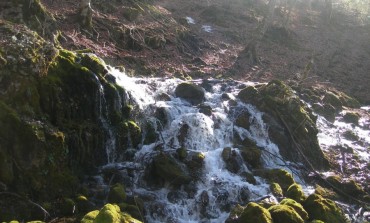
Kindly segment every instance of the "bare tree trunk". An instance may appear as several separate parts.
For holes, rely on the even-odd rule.
[[[85,28],[89,28],[88,29],[92,28],[92,15],[91,0],[81,0],[80,5],[80,12],[79,10],[80,21],[81,25]]]

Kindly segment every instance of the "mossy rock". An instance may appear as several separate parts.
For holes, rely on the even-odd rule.
[[[302,219],[306,221],[309,217],[307,212],[306,212],[301,204],[292,199],[286,198],[279,203],[282,205],[286,205],[291,207],[299,214]]]
[[[259,94],[259,92],[257,88],[253,86],[249,86],[243,89],[238,93],[238,97],[242,102],[251,104],[255,104],[257,101]]]
[[[147,175],[146,173],[147,178],[150,181],[154,180],[156,182],[162,184],[165,182],[178,186],[189,183],[192,179],[188,170],[184,164],[182,164],[169,154],[167,154],[160,152],[153,160],[152,164],[147,167]]]
[[[295,209],[290,206],[282,204],[278,205],[275,205],[269,208],[268,210],[270,213],[273,220],[273,222],[292,223],[304,223],[304,221],[300,216],[295,210]]]
[[[108,198],[107,199],[109,203],[117,203],[115,204],[121,203],[125,201],[126,197],[125,189],[123,185],[119,183],[116,184],[110,187],[110,190],[108,194]]]
[[[286,196],[287,197],[292,199],[300,203],[304,201],[306,198],[302,189],[302,186],[296,183],[290,185],[285,194]]]
[[[336,200],[339,199],[339,198],[338,194],[331,189],[322,187],[320,185],[316,185],[315,192],[313,193],[320,195],[325,198],[332,199]]]
[[[293,161],[307,163],[307,159],[316,169],[327,169],[329,164],[320,147],[317,138],[318,130],[316,126],[316,118],[305,104],[301,102],[299,98],[292,89],[281,81],[277,80],[273,80],[266,85],[260,86],[257,90],[249,87],[241,91],[238,96],[244,103],[251,103],[266,114],[263,116],[269,118],[270,122],[266,122],[270,125],[269,131],[272,141],[279,146],[280,154],[286,159]],[[299,152],[296,145],[296,144],[299,144]]]
[[[241,215],[242,214],[245,207],[244,207],[239,204],[236,205],[236,206],[232,208],[228,217],[225,222],[226,223],[240,222],[238,220],[238,219]]]
[[[243,210],[238,219],[238,222],[243,223],[273,223],[271,215],[268,210],[257,204],[252,202],[250,202]]]
[[[101,210],[97,210],[90,212],[84,216],[82,220],[81,219],[81,223],[140,223],[142,222],[138,220],[133,218],[128,214],[120,211],[119,206],[110,204],[106,204]]]
[[[347,112],[343,117],[343,121],[347,123],[351,123],[357,125],[358,125],[360,117],[359,114],[351,112]]]
[[[346,180],[341,179],[341,177],[337,175],[333,175],[335,176],[330,176],[326,178],[326,181],[330,183],[331,186],[332,184],[334,188],[333,188],[339,195],[343,195],[343,193],[344,193],[353,197],[360,198],[365,195],[365,191],[362,189],[360,185],[353,180],[352,179]],[[347,199],[349,199],[345,196],[342,198]]]
[[[244,160],[247,164],[248,165],[253,168],[261,168],[262,166],[261,158],[262,154],[262,149],[259,148],[255,142],[247,138],[241,142],[240,149],[240,153]]]
[[[291,185],[295,183],[295,182],[291,174],[285,170],[281,169],[266,169],[264,170],[258,170],[254,171],[254,174],[258,176],[260,176],[268,180],[269,182],[274,183],[278,183],[285,192],[289,187]]]
[[[274,182],[270,184],[270,189],[272,194],[276,197],[283,197],[283,191],[279,184],[278,183],[274,183]]]
[[[329,91],[328,93],[327,91],[323,99],[323,102],[329,104],[335,108],[337,110],[341,110],[343,105],[343,104],[338,95],[334,94],[334,93]]]
[[[326,223],[347,223],[349,222],[347,218],[345,216],[342,211],[332,200],[326,199],[319,195],[315,194],[311,194],[303,203],[303,206],[309,215],[310,219],[313,219],[320,220]]]

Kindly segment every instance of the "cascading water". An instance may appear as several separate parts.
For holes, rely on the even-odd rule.
[[[103,169],[112,168],[123,169],[135,166],[136,172],[129,187],[132,195],[146,197],[145,204],[146,215],[144,219],[148,222],[224,222],[228,216],[232,205],[257,199],[269,194],[269,186],[262,178],[256,177],[256,184],[250,184],[242,174],[251,172],[249,168],[244,162],[240,163],[237,173],[230,172],[222,158],[222,154],[226,147],[236,156],[240,158],[239,149],[235,143],[236,139],[243,140],[247,138],[255,142],[262,152],[263,164],[265,168],[274,168],[283,164],[277,146],[269,140],[267,128],[262,119],[262,113],[251,105],[244,104],[235,99],[240,83],[233,81],[225,84],[221,81],[215,82],[212,87],[205,95],[206,101],[202,104],[212,109],[212,115],[209,116],[200,112],[200,108],[182,99],[175,97],[174,92],[177,85],[183,81],[176,79],[154,79],[130,78],[117,70],[111,69],[111,74],[116,78],[116,82],[128,92],[130,97],[142,111],[145,120],[138,120],[143,123],[150,121],[155,124],[155,128],[159,137],[156,142],[149,144],[142,144],[133,161],[106,165]],[[195,153],[204,158],[204,164],[200,171],[200,178],[192,179],[188,186],[175,186],[168,184],[161,188],[157,188],[147,184],[143,179],[145,174],[144,168],[150,165],[153,157],[161,153],[173,153],[180,148],[185,148],[190,153]],[[234,125],[235,118],[244,110],[250,114],[249,120],[251,124],[248,130]],[[165,123],[161,123],[152,115],[159,108],[165,111]],[[166,100],[161,100],[163,94],[167,95]]]
[[[99,88],[97,92],[96,99],[98,106],[97,110],[98,118],[100,122],[105,133],[104,140],[104,146],[106,153],[107,158],[107,162],[110,163],[114,162],[116,159],[116,142],[115,138],[114,133],[107,119],[108,115],[108,110],[106,102],[104,95],[104,88],[103,86],[96,75],[94,73],[95,77],[95,80]],[[120,103],[121,98],[119,97],[118,98]]]

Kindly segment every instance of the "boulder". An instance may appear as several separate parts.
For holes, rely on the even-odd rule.
[[[156,182],[162,184],[166,182],[176,186],[178,186],[189,183],[192,179],[190,175],[189,171],[186,166],[178,161],[172,156],[170,154],[166,154],[161,151],[153,160],[151,164],[147,168],[146,176],[147,180]]]
[[[285,193],[291,184],[295,183],[295,182],[291,174],[285,170],[281,169],[262,169],[258,170],[255,170],[253,173],[258,176],[260,176],[264,178],[268,181],[272,183],[278,183]]]
[[[348,223],[348,221],[342,211],[332,200],[326,199],[321,196],[317,194],[312,194],[303,202],[303,206],[309,215],[310,219],[320,220],[326,223]]]
[[[304,221],[308,220],[308,213],[306,212],[301,204],[291,199],[287,198],[285,198],[279,203],[282,205],[286,205],[292,207],[300,216]]]
[[[176,97],[180,97],[180,98],[184,99],[189,102],[193,105],[197,105],[201,103],[205,100],[205,93],[203,88],[193,84],[185,82],[180,84],[176,87],[175,92]]]
[[[302,189],[302,186],[296,183],[295,183],[291,185],[290,185],[285,194],[286,194],[286,197],[290,198],[296,201],[297,202],[303,202],[306,198]]]
[[[295,210],[295,209],[290,206],[282,204],[278,204],[280,205],[274,205],[272,206],[268,209],[274,222],[295,223],[304,223],[304,221],[300,216]]]
[[[268,210],[257,204],[252,202],[250,202],[243,210],[240,215],[238,222],[243,223],[273,223],[271,215]]]
[[[142,222],[136,219],[135,219],[128,214],[121,211],[119,206],[111,204],[106,204],[102,209],[93,211],[88,213],[82,218],[81,223],[117,223],[121,222],[126,223],[140,223]]]
[[[322,151],[319,145],[317,137],[318,130],[316,127],[316,118],[307,106],[301,102],[299,98],[289,86],[278,80],[274,80],[258,88],[247,87],[240,92],[238,96],[240,100],[246,103],[251,103],[270,117],[267,121],[270,127],[268,133],[272,132],[272,141],[278,145],[281,155],[286,159],[297,162],[310,163],[315,169],[326,169],[329,167],[329,163]]]
[[[109,203],[115,203],[117,204],[125,201],[126,197],[125,189],[123,185],[119,183],[116,184],[111,186],[109,191],[107,199]]]

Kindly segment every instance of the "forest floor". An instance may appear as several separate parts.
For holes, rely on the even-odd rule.
[[[112,1],[108,2],[99,0],[92,1],[94,30],[82,30],[76,20],[78,2],[69,0],[64,1],[42,0],[47,9],[53,14],[62,33],[61,44],[66,49],[91,49],[113,66],[124,66],[129,74],[147,76],[174,76],[182,78],[230,78],[234,79],[265,82],[273,79],[294,80],[306,85],[322,85],[326,87],[334,87],[355,97],[365,104],[370,104],[370,60],[370,28],[369,21],[352,11],[347,11],[340,5],[334,6],[330,21],[324,20],[320,10],[324,6],[298,2],[291,8],[279,4],[275,9],[273,20],[257,47],[257,53],[261,63],[257,65],[249,65],[246,60],[245,66],[239,66],[235,69],[234,64],[240,54],[262,22],[265,14],[262,3],[240,0],[228,1],[216,0],[184,1],[180,0],[130,1]]]

